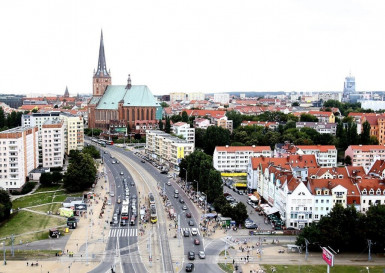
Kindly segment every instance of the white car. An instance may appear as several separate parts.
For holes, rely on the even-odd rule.
[[[167,181],[167,185],[170,186],[171,186],[171,182],[169,181]]]
[[[110,196],[113,197],[114,196],[114,192],[110,192]]]
[[[198,229],[196,228],[191,228],[191,233],[194,237],[195,236],[198,234]]]

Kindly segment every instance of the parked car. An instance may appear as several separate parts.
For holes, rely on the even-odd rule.
[[[141,160],[141,163],[145,163],[145,161],[143,160]]]
[[[167,185],[170,186],[171,186],[171,182],[169,181],[167,181]]]
[[[120,172],[120,175],[124,175],[124,173],[122,172]]]

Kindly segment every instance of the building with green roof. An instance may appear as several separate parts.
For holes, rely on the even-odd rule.
[[[103,34],[102,32],[100,43],[98,65],[97,70],[94,74],[93,79],[93,96],[88,104],[88,112],[89,128],[98,128],[110,133],[138,133],[145,134],[145,130],[150,129],[156,129],[158,124],[157,120],[161,119],[162,111],[160,105],[150,90],[146,85],[132,85],[130,75],[128,75],[127,85],[112,85],[111,80],[110,71],[107,71],[104,47]]]

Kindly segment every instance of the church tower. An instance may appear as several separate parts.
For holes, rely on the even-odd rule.
[[[104,48],[103,33],[101,32],[99,55],[97,71],[95,73],[94,71],[93,82],[93,96],[102,96],[104,93],[108,85],[111,85],[111,79],[110,72],[108,72],[106,66],[106,62]]]
[[[65,94],[64,92],[64,97],[67,98],[69,97],[69,93],[68,88],[66,85]]]

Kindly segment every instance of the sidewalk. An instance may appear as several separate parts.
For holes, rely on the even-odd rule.
[[[105,176],[100,175],[94,190],[95,199],[90,199],[87,213],[80,217],[77,228],[69,231],[71,232],[66,236],[70,236],[63,252],[64,255],[60,257],[53,257],[49,260],[42,261],[7,261],[7,265],[0,265],[0,272],[18,273],[27,270],[32,273],[50,272],[51,273],[84,272],[88,272],[97,266],[102,261],[105,250],[105,242],[108,238],[109,226],[105,221],[108,220],[108,215],[112,213],[110,208],[106,207],[105,213],[101,219],[99,217],[103,204],[102,200],[106,194],[106,188],[108,189]],[[98,174],[103,171],[104,166],[100,165],[98,170]],[[31,266],[31,263],[38,262],[38,266]],[[73,257],[70,257],[69,253],[73,253]]]

